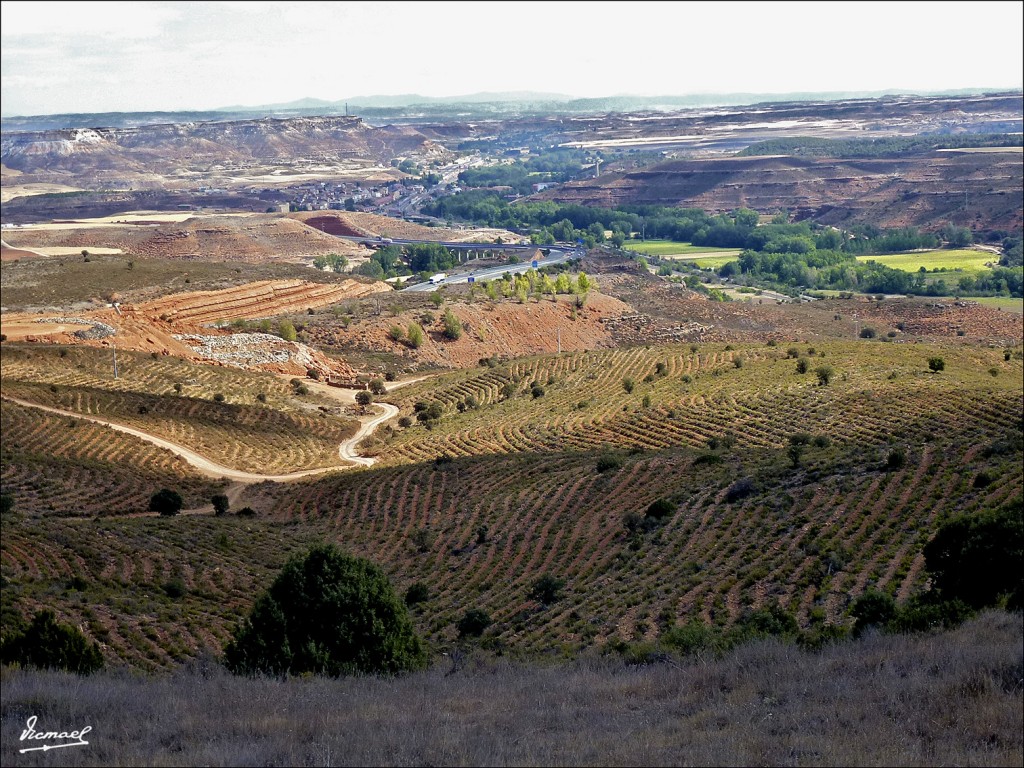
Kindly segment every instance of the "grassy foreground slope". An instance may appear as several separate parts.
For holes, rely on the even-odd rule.
[[[0,753],[4,765],[143,765],[171,763],[187,765],[910,765],[1020,765],[1022,759],[1021,618],[994,611],[952,632],[931,636],[872,636],[813,654],[769,641],[746,646],[721,659],[627,668],[618,660],[596,660],[555,667],[471,663],[455,675],[448,664],[400,679],[240,679],[204,663],[156,679],[103,673],[83,679],[64,674],[5,670],[0,681],[0,727],[6,735]],[[14,737],[33,713],[44,727],[92,725],[89,746],[28,757],[14,752],[21,745]]]

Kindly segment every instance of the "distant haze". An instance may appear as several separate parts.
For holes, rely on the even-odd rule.
[[[753,2],[600,2],[596,3],[556,2],[38,2],[2,1],[2,111],[5,116],[72,112],[206,110],[310,100],[310,105],[376,95],[418,94],[427,98],[498,92],[521,99],[545,93],[560,99],[628,94],[648,96],[720,93],[879,92],[931,93],[961,89],[1021,90],[1024,55],[1024,4],[1017,2]]]

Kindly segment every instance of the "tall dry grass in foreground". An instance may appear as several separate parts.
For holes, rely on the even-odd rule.
[[[744,646],[724,659],[630,667],[606,658],[546,669],[477,660],[451,675],[447,666],[396,680],[364,679],[249,680],[230,677],[214,664],[200,663],[167,677],[143,678],[109,673],[83,678],[62,674],[7,670],[2,676],[2,765],[68,765],[722,765],[1022,765],[1022,694],[1024,626],[1020,616],[992,611],[953,632],[932,636],[872,636],[813,654],[771,641]],[[34,713],[45,730],[93,727],[88,746],[19,755],[19,734]]]

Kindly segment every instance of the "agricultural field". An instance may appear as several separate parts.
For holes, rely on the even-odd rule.
[[[669,257],[677,256],[684,257],[691,257],[703,254],[708,255],[713,254],[739,256],[739,249],[722,248],[709,246],[699,246],[688,243],[665,240],[650,239],[645,241],[628,241],[622,246],[627,250],[649,255]]]
[[[952,249],[950,250],[937,250],[890,254],[857,256],[857,260],[861,262],[873,261],[891,268],[914,273],[919,272],[922,267],[928,272],[952,272],[975,273],[984,272],[999,261],[999,255],[986,251],[971,249]]]
[[[118,360],[118,377],[114,376],[112,358],[104,351],[87,348],[51,348],[5,347],[2,354],[4,396],[128,425],[187,447],[224,465],[238,470],[280,473],[339,465],[338,443],[356,433],[356,421],[339,415],[338,402],[313,394],[297,396],[287,377],[244,373],[238,370],[193,364],[175,358],[122,352]]]
[[[1018,299],[1011,297],[977,297],[972,300],[983,306],[996,308],[1002,311],[1011,312],[1017,314],[1024,314],[1024,299]]]
[[[341,281],[342,277],[316,271],[301,265],[282,263],[240,265],[223,262],[185,261],[174,259],[146,258],[101,255],[91,256],[89,263],[79,256],[56,256],[44,259],[5,261],[0,264],[0,286],[3,292],[3,305],[6,310],[23,310],[40,307],[95,306],[115,295],[123,302],[141,302],[154,299],[174,292],[221,289],[258,280],[277,279],[302,279],[326,282]]]
[[[913,345],[865,341],[807,344],[657,345],[520,358],[433,377],[385,396],[411,417],[417,404],[438,405],[439,417],[404,428],[392,422],[363,443],[378,465],[291,483],[259,483],[240,489],[231,504],[253,508],[255,518],[193,514],[169,518],[138,515],[147,487],[180,487],[197,508],[218,487],[151,449],[138,450],[138,470],[124,471],[131,440],[71,442],[70,432],[102,429],[47,416],[38,435],[21,406],[4,403],[4,484],[15,496],[15,510],[4,521],[4,609],[27,614],[45,604],[101,642],[109,663],[153,670],[170,668],[204,653],[218,654],[233,628],[288,556],[315,541],[333,541],[382,565],[401,594],[416,582],[427,586],[428,598],[414,607],[414,623],[436,654],[456,644],[455,623],[468,608],[484,609],[495,621],[480,643],[490,651],[524,659],[566,659],[616,643],[654,643],[670,628],[694,619],[726,627],[748,610],[779,604],[805,628],[849,624],[849,603],[871,587],[905,600],[924,586],[922,547],[938,524],[954,514],[996,507],[1013,499],[1021,485],[1022,354],[948,343]],[[201,384],[239,401],[225,420],[198,398],[172,394],[181,363],[139,355],[127,361],[132,374],[112,382],[88,351],[4,347],[4,394],[143,426],[204,450],[235,444],[217,454],[225,462],[305,461],[308,466],[347,431],[305,408],[284,379],[200,365],[217,380]],[[71,482],[81,479],[104,489],[125,488],[126,501],[102,510],[102,493],[72,497]],[[559,600],[544,605],[529,594],[532,581],[544,573],[565,581]],[[652,502],[666,500],[673,512],[652,530],[637,525]],[[814,437],[795,465],[786,451],[790,435],[801,430]],[[38,480],[33,475],[50,441],[56,454]],[[938,354],[946,362],[942,373],[931,373],[926,360]],[[244,398],[245,391],[267,392],[266,405]],[[825,364],[833,369],[826,386],[814,371]],[[71,480],[58,483],[59,467]]]

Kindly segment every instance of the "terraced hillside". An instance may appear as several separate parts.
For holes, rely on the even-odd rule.
[[[36,510],[45,517],[87,517],[131,514],[145,511],[155,488],[170,487],[179,489],[187,509],[208,504],[212,494],[221,492],[223,484],[198,475],[183,460],[140,439],[76,419],[64,418],[4,400],[0,404],[0,424],[3,434],[0,462],[3,491],[17,497],[22,508]]]
[[[429,460],[441,454],[456,456],[533,451],[593,450],[607,448],[660,449],[678,445],[700,446],[729,432],[741,446],[780,447],[796,431],[823,432],[836,441],[881,444],[894,440],[919,440],[950,422],[997,422],[1020,409],[1020,360],[1005,361],[1003,349],[940,348],[948,367],[941,377],[930,372],[927,363],[937,347],[876,342],[826,343],[816,345],[679,345],[638,347],[526,358],[493,367],[484,366],[403,389],[398,401],[411,416],[417,403],[438,404],[447,415],[427,432],[421,425],[399,432],[380,450],[380,459],[391,464]],[[826,365],[834,371],[830,385],[821,387],[815,370]],[[954,400],[945,395],[953,386],[963,389]],[[804,358],[806,373],[797,373],[798,358]],[[544,393],[533,397],[533,385],[538,384]]]
[[[300,221],[309,227],[332,235],[366,237],[380,237],[418,240],[456,242],[492,242],[499,237],[506,243],[527,242],[527,239],[508,230],[495,228],[451,229],[440,227],[428,227],[392,217],[370,213],[328,210],[324,211],[300,212],[289,214],[290,218]],[[351,241],[340,240],[338,242],[353,247]]]
[[[165,520],[108,515],[98,522],[76,519],[72,505],[29,492],[31,436],[19,437],[18,451],[4,452],[4,489],[11,476],[15,510],[3,519],[4,609],[28,614],[45,603],[101,641],[108,660],[144,668],[166,667],[205,650],[217,652],[235,624],[290,553],[316,540],[330,540],[381,564],[400,590],[421,581],[431,596],[415,608],[416,626],[439,651],[456,640],[455,622],[470,608],[480,608],[494,618],[482,644],[512,655],[566,656],[616,640],[654,640],[669,627],[694,618],[728,626],[747,610],[776,604],[794,613],[803,627],[850,622],[845,611],[854,598],[873,586],[904,600],[924,584],[922,547],[940,522],[955,514],[997,507],[1021,494],[1022,355],[997,349],[862,342],[796,346],[795,351],[765,345],[665,346],[541,356],[437,377],[389,395],[409,413],[416,402],[441,404],[441,418],[381,433],[375,447],[386,466],[292,483],[250,485],[235,502],[256,509],[256,518],[186,516]],[[138,389],[109,389],[103,401],[83,382],[26,373],[37,350],[4,350],[4,393],[12,370],[19,389],[86,407],[114,408],[128,419]],[[561,598],[544,605],[531,595],[531,585],[543,573],[565,581]],[[93,454],[64,448],[61,459],[83,477]],[[255,445],[267,439],[259,418],[231,427]],[[656,500],[666,500],[672,511],[656,525],[643,525],[644,512]],[[786,446],[799,430],[824,439],[808,442],[794,464]],[[213,429],[204,415],[182,413],[193,429]],[[814,369],[827,364],[835,371],[827,387],[819,384]],[[244,387],[249,373],[211,369]],[[927,357],[942,356],[946,370],[929,373]],[[147,373],[153,389],[170,376],[155,368]],[[4,423],[18,425],[22,415],[4,405]],[[268,389],[268,401],[287,403],[289,394]],[[536,398],[526,387],[534,380],[545,390]],[[798,359],[809,360],[810,372],[796,373]],[[141,475],[158,465],[142,463]]]
[[[72,222],[58,227],[51,225],[5,230],[5,240],[14,248],[38,248],[71,247],[82,249],[115,248],[136,258],[163,258],[191,261],[201,256],[206,260],[261,263],[279,261],[309,260],[313,256],[335,252],[347,256],[364,256],[367,251],[353,243],[329,235],[317,228],[285,216],[262,214],[197,215],[180,222],[166,221],[150,225],[123,222],[115,216],[109,218],[106,225],[86,221],[77,226]]]
[[[337,403],[309,396],[297,397],[286,379],[267,375],[247,375],[242,372],[197,365],[159,356],[122,354],[116,379],[108,357],[92,349],[3,349],[3,395],[128,425],[186,446],[226,466],[245,471],[277,473],[340,465],[338,443],[356,433],[356,421],[335,415]],[[316,402],[329,402],[332,406],[317,407]],[[76,440],[74,433],[68,433],[68,440]]]

